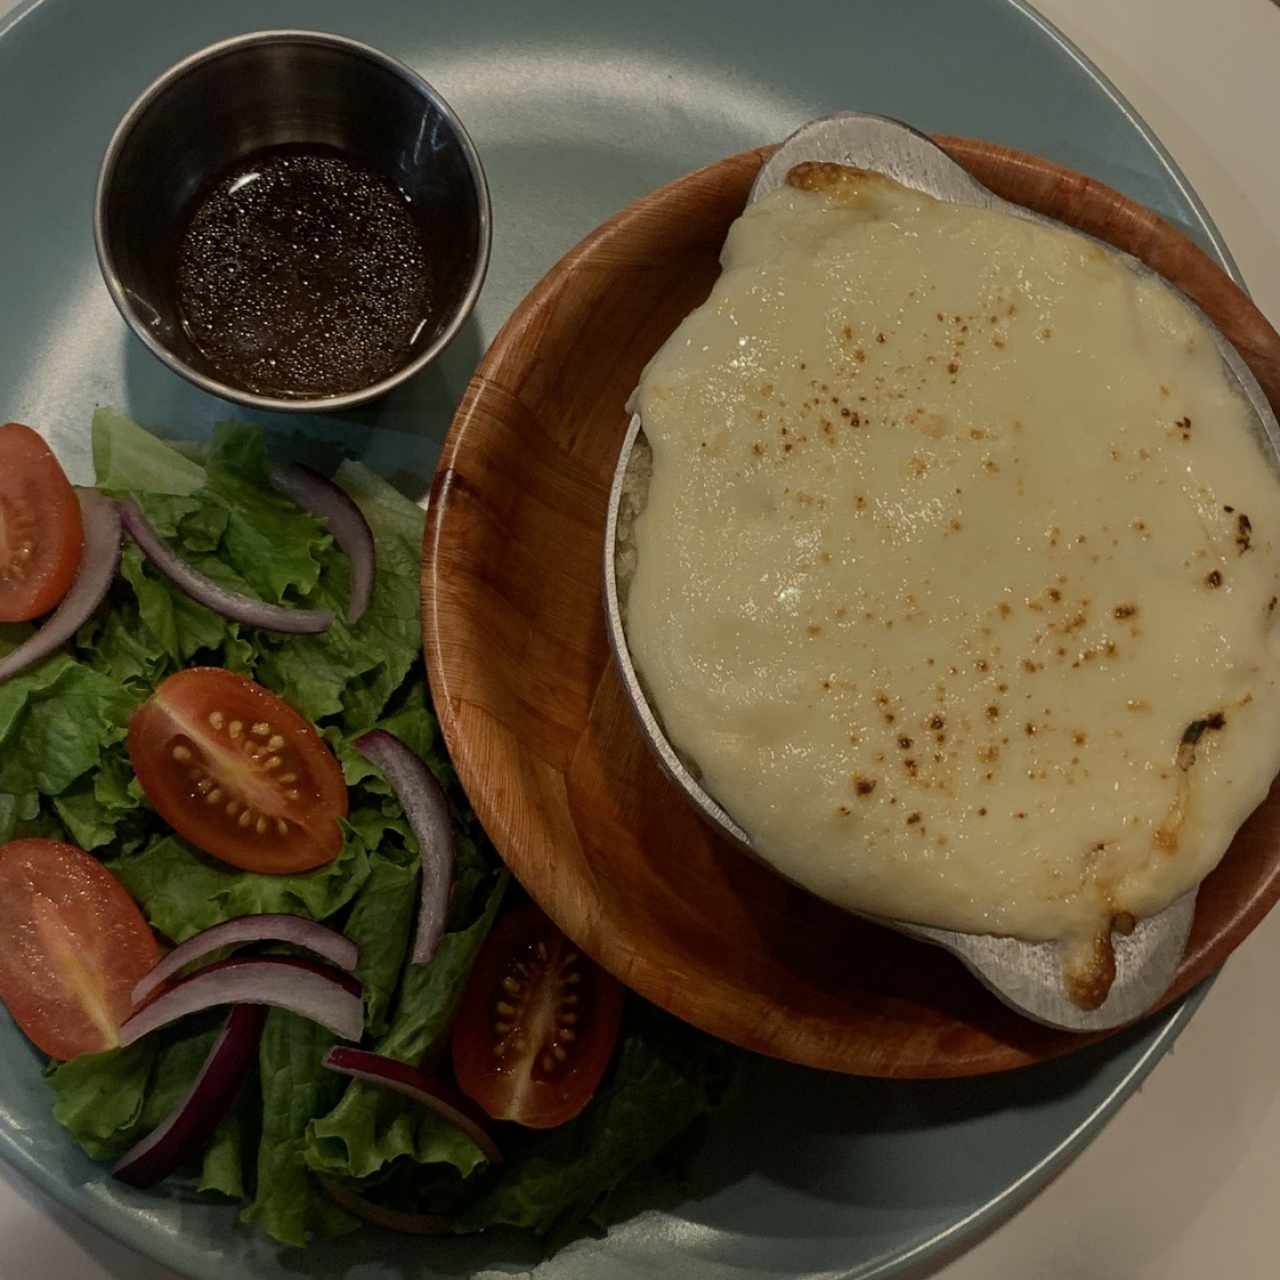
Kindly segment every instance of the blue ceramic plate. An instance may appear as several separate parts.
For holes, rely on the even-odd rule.
[[[1234,270],[1215,231],[1176,167],[1128,106],[1082,56],[1030,11],[1010,0],[773,0],[530,3],[516,0],[431,5],[424,0],[228,0],[193,7],[164,0],[42,0],[18,10],[0,30],[0,415],[33,423],[50,435],[75,481],[89,477],[88,420],[96,404],[116,404],[161,431],[196,436],[237,410],[182,383],[128,336],[99,279],[91,239],[91,203],[98,162],[114,124],[142,87],[174,61],[204,44],[254,27],[310,27],[346,33],[402,57],[440,88],[469,126],[490,175],[496,223],[492,270],[475,316],[444,358],[416,382],[370,409],[327,419],[262,418],[286,452],[299,436],[363,457],[415,495],[424,494],[451,412],[479,355],[521,296],[573,242],[629,200],[690,168],[785,135],[805,120],[844,107],[898,116],[922,128],[980,136],[1030,150],[1100,178],[1173,220]],[[712,1278],[879,1276],[919,1271],[976,1239],[1031,1196],[1095,1133],[1171,1043],[1191,1012],[1187,1003],[1104,1046],[1006,1078],[902,1083],[835,1078],[770,1064],[759,1071],[750,1117],[714,1134],[697,1171],[697,1197],[642,1214],[601,1241],[578,1242],[538,1272],[548,1280],[674,1274]],[[70,1208],[145,1253],[195,1277],[429,1277],[528,1271],[538,1254],[516,1238],[418,1243],[368,1236],[304,1256],[283,1254],[237,1226],[230,1208],[130,1192],[113,1184],[66,1140],[53,1120],[38,1057],[0,1013],[0,1153]]]

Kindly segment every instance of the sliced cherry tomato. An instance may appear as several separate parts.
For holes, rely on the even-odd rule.
[[[0,991],[0,997],[26,1035],[49,1056],[65,1060],[86,1053],[103,1051],[119,1044],[119,1028],[132,1012],[131,991],[161,958],[158,943],[136,904],[118,881],[95,858],[73,846],[45,839],[22,839],[0,846]]]
[[[79,501],[59,462],[42,438],[34,430],[14,422],[0,427],[0,622],[29,621],[52,610],[72,586],[81,560],[83,535]]]
[[[452,1031],[452,1059],[460,1088],[494,1118],[541,1130],[558,1126],[580,1113],[591,1099],[611,1059],[619,1029],[624,993],[619,983],[588,960],[532,903],[508,913],[497,925],[481,950]]]
[[[315,728],[281,699],[246,677],[218,668],[192,668],[171,675],[131,717],[127,746],[133,767],[151,804],[180,835],[211,855],[246,870],[276,874],[308,871],[336,859],[343,842],[338,819],[348,815],[348,795],[341,767]]]

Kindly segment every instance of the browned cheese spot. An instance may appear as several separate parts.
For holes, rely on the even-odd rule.
[[[1086,1010],[1098,1009],[1105,1000],[1115,979],[1116,971],[1115,954],[1109,931],[1073,948],[1064,968],[1064,980],[1068,996],[1075,1005]]]
[[[1252,526],[1249,517],[1243,513],[1239,513],[1237,517],[1235,541],[1238,551],[1242,555],[1251,548],[1251,538]]]

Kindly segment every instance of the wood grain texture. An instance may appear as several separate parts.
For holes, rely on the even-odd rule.
[[[1040,1028],[1005,1009],[945,953],[851,917],[787,883],[711,834],[663,777],[641,737],[611,663],[602,610],[602,542],[609,485],[627,422],[624,404],[644,365],[684,315],[705,298],[718,272],[718,256],[727,228],[742,208],[768,148],[737,155],[680,179],[631,205],[581,242],[533,290],[501,331],[472,380],[446,441],[429,508],[423,568],[424,637],[432,687],[448,747],[479,817],[519,880],[578,945],[647,998],[717,1035],[762,1053],[846,1073],[906,1077],[978,1074],[1017,1067],[1069,1051],[1097,1039]],[[991,190],[1125,248],[1182,287],[1237,345],[1272,401],[1280,406],[1280,338],[1246,297],[1197,247],[1162,220],[1104,185],[1027,154],[963,138],[941,137],[939,143]],[[1280,789],[1274,789],[1202,888],[1189,950],[1167,1002],[1216,968],[1280,896]]]

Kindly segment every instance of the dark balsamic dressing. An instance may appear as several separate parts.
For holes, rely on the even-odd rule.
[[[212,374],[253,393],[285,398],[333,395],[363,389],[390,375],[409,359],[414,342],[432,317],[432,277],[425,233],[408,198],[385,178],[331,148],[289,147],[257,152],[217,179],[197,197],[178,248],[175,287],[183,327]]]

